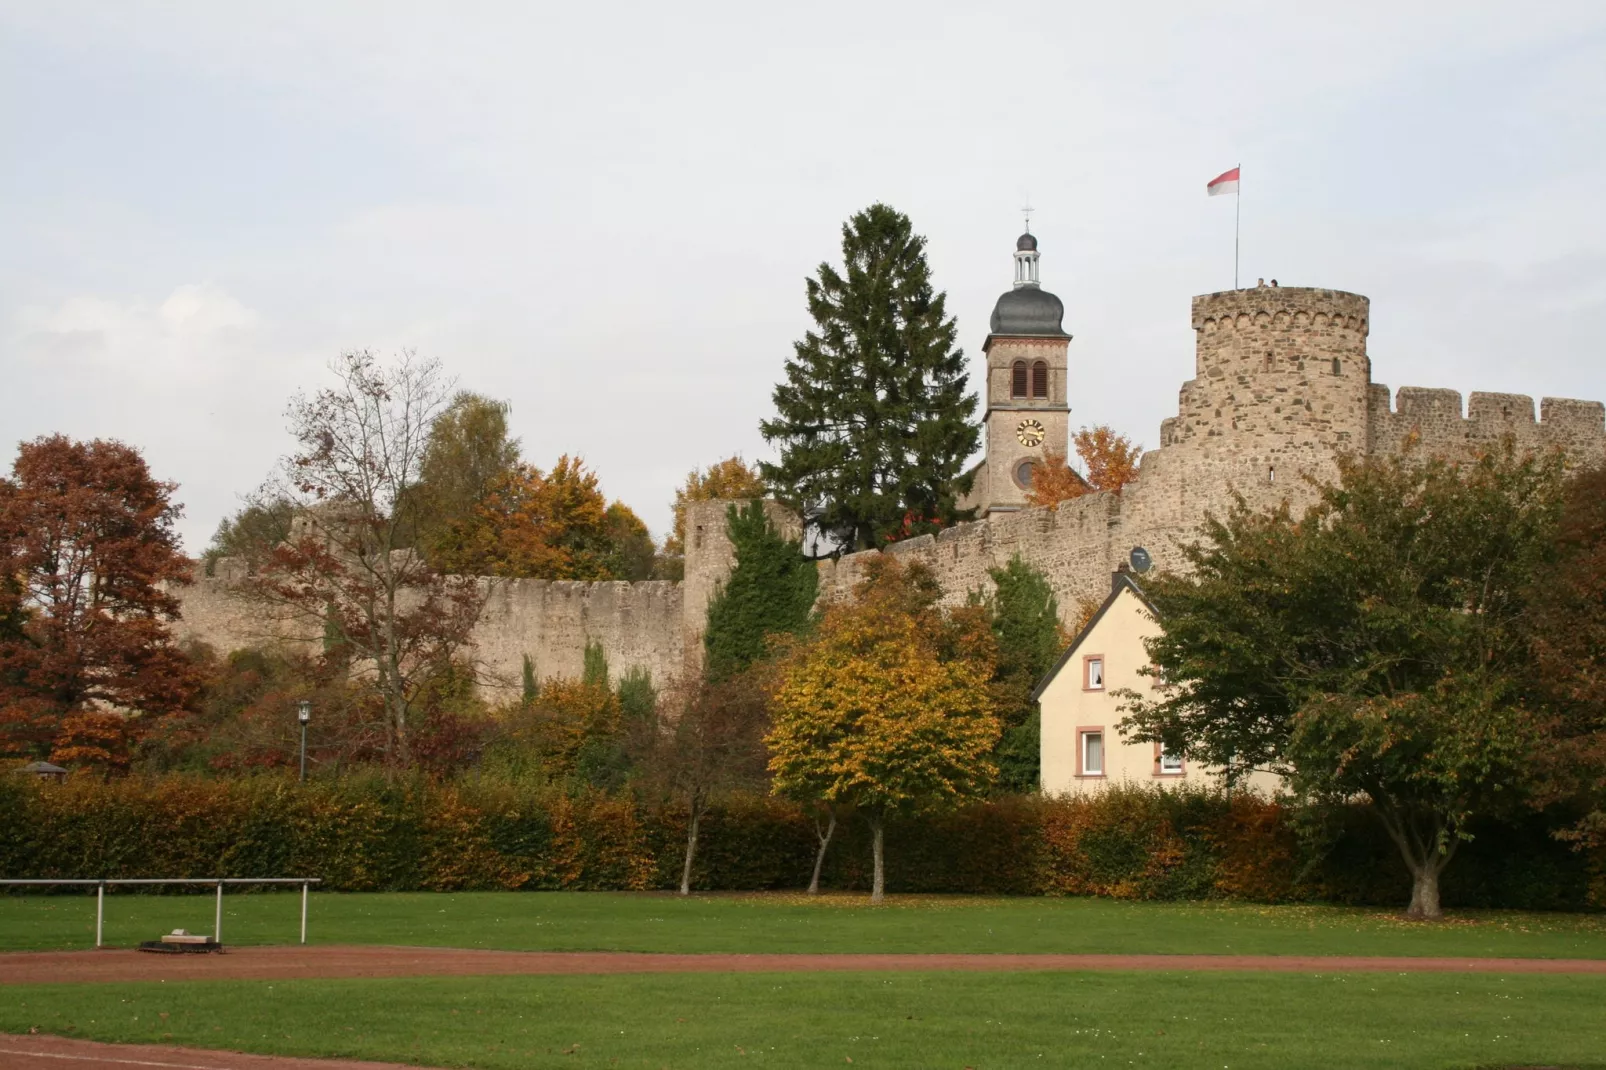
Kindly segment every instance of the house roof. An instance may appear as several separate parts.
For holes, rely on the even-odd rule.
[[[1112,574],[1111,593],[1073,639],[1060,657],[1038,682],[1030,696],[1031,701],[1038,701],[1045,690],[1072,658],[1083,643],[1124,591],[1129,590],[1151,614],[1158,615],[1156,610],[1132,575],[1123,568]]]

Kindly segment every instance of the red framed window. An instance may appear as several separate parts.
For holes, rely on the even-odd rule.
[[[1084,677],[1083,690],[1103,690],[1105,686],[1105,660],[1102,654],[1085,655],[1083,659]]]
[[[1105,734],[1102,726],[1087,726],[1077,728],[1076,777],[1102,777],[1106,776]]]

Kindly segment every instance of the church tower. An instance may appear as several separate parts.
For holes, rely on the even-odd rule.
[[[986,460],[978,470],[968,502],[979,507],[980,515],[1018,510],[1026,505],[1026,493],[1048,450],[1064,456],[1068,448],[1068,344],[1072,337],[1062,329],[1063,305],[1058,297],[1040,288],[1037,241],[1028,231],[1016,241],[1014,286],[997,300],[991,319],[991,331],[982,349],[987,359],[986,414]]]

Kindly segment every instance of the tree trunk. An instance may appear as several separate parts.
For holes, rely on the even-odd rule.
[[[871,903],[881,903],[884,899],[884,823],[881,815],[875,814],[868,817],[873,833],[873,877]]]
[[[1440,876],[1455,854],[1460,839],[1448,834],[1444,819],[1439,814],[1384,803],[1382,793],[1373,794],[1375,812],[1399,850],[1413,880],[1412,893],[1406,916],[1416,920],[1438,920],[1442,918],[1440,898]]]
[[[829,811],[829,820],[824,833],[820,833],[816,818],[816,833],[819,840],[819,845],[807,894],[813,895],[818,894],[821,874],[827,850],[836,826],[836,818],[835,809]]]
[[[1429,863],[1429,865],[1413,867],[1413,890],[1407,916],[1418,920],[1437,920],[1443,917],[1440,904],[1439,873],[1443,867]]]
[[[701,812],[694,807],[690,812],[686,848],[682,876],[678,893],[683,896],[689,896],[692,871],[697,846]]]

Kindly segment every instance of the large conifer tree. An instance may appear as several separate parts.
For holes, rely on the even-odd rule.
[[[922,239],[904,215],[879,202],[852,217],[842,230],[843,272],[823,262],[807,284],[808,306],[817,326],[800,341],[774,394],[777,416],[760,424],[764,438],[780,447],[780,462],[761,466],[766,482],[805,511],[809,524],[844,549],[873,548],[901,535],[932,530],[963,518],[956,500],[970,488],[963,464],[979,445],[979,429],[972,419],[977,401],[968,391],[962,351],[955,347],[956,323],[946,315],[944,294],[934,293]]]

